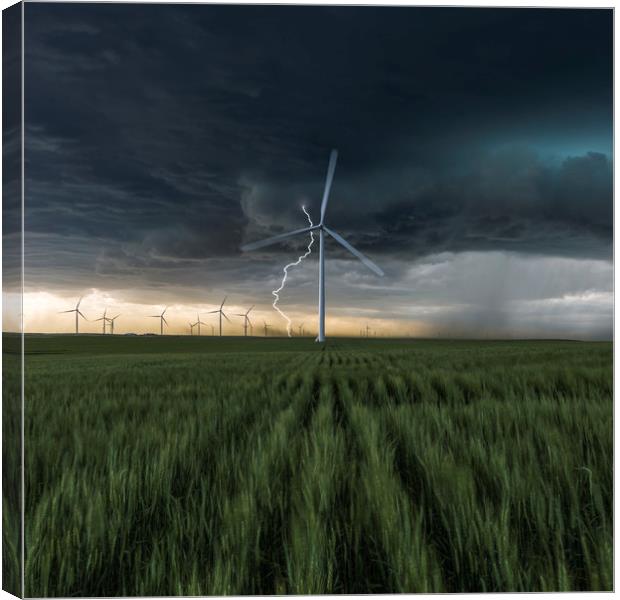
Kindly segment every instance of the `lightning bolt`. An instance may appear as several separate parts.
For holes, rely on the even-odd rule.
[[[280,287],[272,291],[272,294],[275,298],[272,305],[275,310],[287,321],[287,329],[288,337],[292,337],[291,331],[292,321],[277,305],[277,304],[280,299],[279,294],[285,286],[287,280],[289,268],[299,265],[311,252],[311,248],[314,242],[314,234],[312,230],[310,233],[310,241],[306,252],[295,261],[286,265],[283,269],[283,278]],[[308,220],[310,227],[312,227],[313,223],[309,214],[306,210],[304,205],[302,209]]]

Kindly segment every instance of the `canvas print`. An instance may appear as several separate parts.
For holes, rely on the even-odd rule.
[[[613,256],[613,11],[587,9],[24,2],[3,10],[3,589],[19,597],[93,597],[581,591],[610,591],[613,586]]]

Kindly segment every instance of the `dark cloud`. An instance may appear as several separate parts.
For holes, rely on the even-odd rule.
[[[330,224],[379,261],[395,282],[404,275],[404,265],[445,252],[504,251],[560,257],[610,259],[612,239],[612,11],[605,10],[87,4],[35,3],[26,5],[26,213],[28,282],[32,287],[111,286],[196,286],[234,286],[248,293],[272,276],[273,256],[303,245],[303,239],[248,256],[239,253],[241,243],[305,224],[300,205],[305,203],[316,219],[330,147],[338,147],[340,154],[329,212]],[[348,256],[330,244],[330,258],[351,267]]]

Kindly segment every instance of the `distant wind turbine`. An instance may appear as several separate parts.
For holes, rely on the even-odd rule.
[[[303,334],[303,327],[304,323],[301,323],[299,326],[299,336],[300,338]]]
[[[190,335],[194,336],[193,335],[193,333],[194,327],[198,324],[196,323],[192,324],[191,321],[188,323],[190,327]]]
[[[60,314],[75,312],[75,334],[79,334],[79,324],[78,320],[80,315],[84,320],[88,320],[79,309],[83,297],[80,297],[74,309],[64,311],[60,311],[59,315]]]
[[[251,322],[248,316],[250,312],[254,307],[254,304],[251,308],[246,311],[246,313],[240,314],[235,314],[235,316],[240,316],[244,318],[244,336],[247,336],[248,323],[251,327],[252,326]]]
[[[159,318],[160,320],[160,335],[163,335],[164,324],[169,325],[164,315],[168,308],[168,306],[166,306],[166,307],[160,315],[152,315],[149,317],[154,318]]]
[[[328,234],[346,249],[359,259],[364,265],[379,276],[383,276],[384,272],[373,262],[356,249],[337,233],[328,228],[324,223],[327,205],[336,165],[338,153],[335,149],[331,151],[326,180],[321,206],[319,224],[270,237],[264,240],[244,245],[241,249],[245,251],[257,249],[271,245],[300,234],[305,234],[318,230],[319,234],[319,304],[318,308],[319,330],[316,342],[325,342],[325,253],[324,248],[325,234]]]
[[[209,311],[205,314],[210,314],[219,313],[219,335],[221,338],[222,334],[222,316],[229,322],[231,321],[230,320],[226,315],[223,310],[223,306],[227,298],[227,296],[225,296],[225,297],[221,304],[219,309],[213,311]]]
[[[110,332],[113,336],[114,332],[115,320],[122,315],[119,314],[114,317],[110,318],[108,318],[108,321],[110,325]]]
[[[207,323],[202,322],[198,313],[197,314],[197,322],[193,325],[198,327],[198,336],[202,335],[201,334],[201,325],[207,325]]]
[[[264,323],[264,336],[266,337],[268,334],[268,328],[269,330],[272,326],[269,324],[265,322]]]
[[[107,306],[106,309],[105,309],[102,317],[98,319],[95,319],[95,322],[99,321],[103,321],[103,330],[102,332],[105,336],[106,330],[106,325],[108,320],[106,315],[107,313]]]

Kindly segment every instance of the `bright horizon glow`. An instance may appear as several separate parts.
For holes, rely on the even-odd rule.
[[[470,338],[476,339],[503,338],[551,338],[594,339],[577,333],[573,335],[543,335],[536,327],[516,328],[484,328],[475,332],[453,324],[440,327],[417,318],[382,318],[372,310],[365,316],[349,317],[345,315],[361,311],[348,307],[338,307],[326,320],[327,335],[337,337],[358,337],[369,327],[371,337],[405,337]],[[80,319],[79,332],[86,334],[102,334],[102,322],[98,320],[107,306],[108,316],[121,315],[115,322],[115,334],[159,334],[159,320],[148,316],[160,313],[166,306],[162,304],[124,302],[110,293],[95,289],[85,293],[80,308],[88,320]],[[74,307],[80,296],[68,297],[40,291],[24,293],[24,324],[26,333],[74,333],[74,313],[60,313]],[[190,335],[189,322],[196,322],[196,313],[200,313],[203,322],[202,335],[207,336],[218,335],[219,320],[217,314],[204,314],[219,307],[219,303],[187,304],[170,302],[166,315],[169,324],[164,333],[168,335]],[[268,305],[257,305],[250,316],[254,327],[252,336],[263,337],[263,322],[270,324],[269,337],[286,336],[286,322]],[[537,309],[543,305],[561,310],[572,303],[581,302],[606,304],[610,300],[607,293],[591,293],[524,303],[524,309]],[[316,305],[301,308],[295,307],[286,309],[293,322],[293,337],[298,337],[301,322],[306,337],[315,337],[318,331]],[[236,303],[229,298],[224,309],[232,322],[223,321],[223,336],[243,336],[243,318],[234,315],[246,312],[247,306]],[[3,298],[3,331],[19,331],[19,325],[10,307],[16,307],[17,294],[4,293]]]

